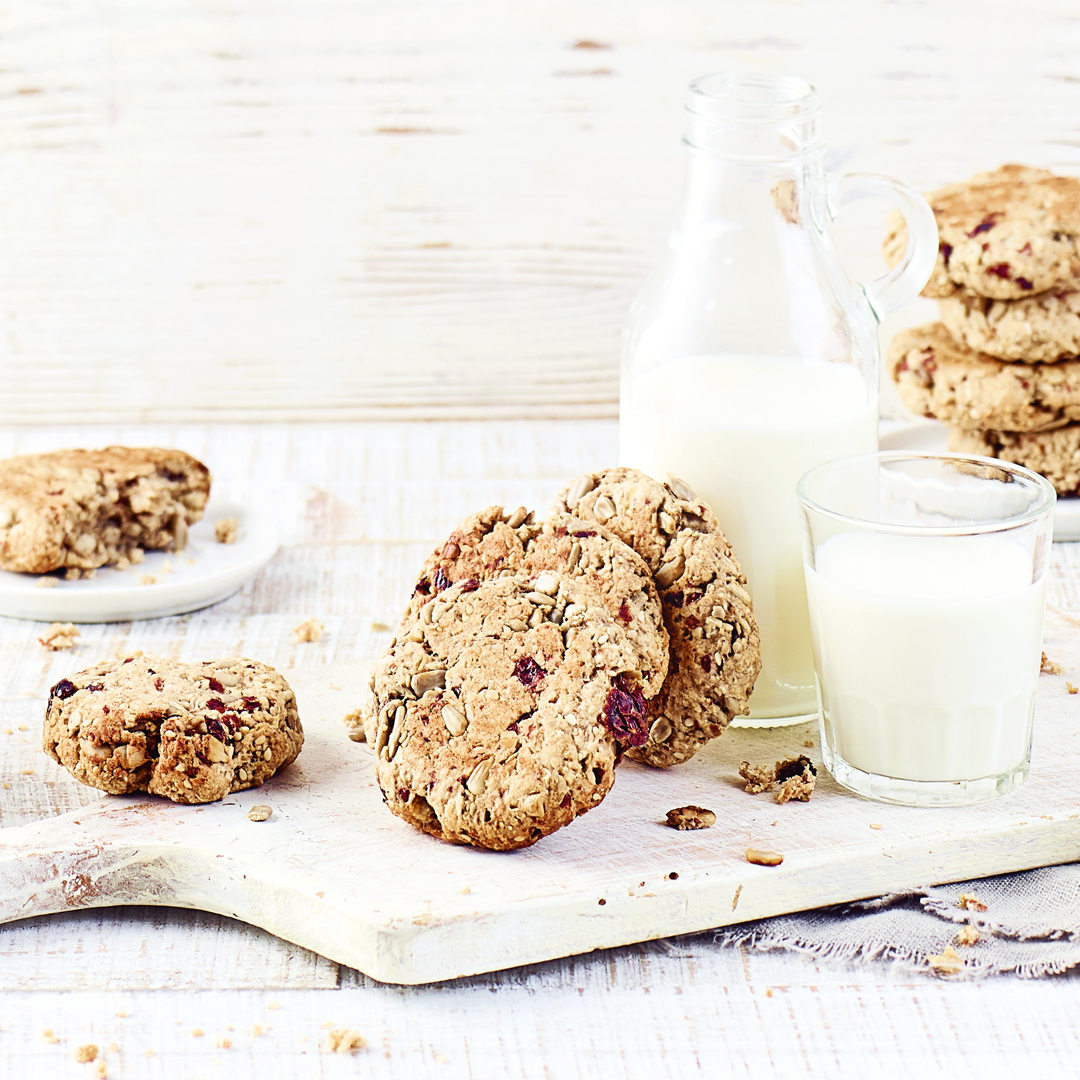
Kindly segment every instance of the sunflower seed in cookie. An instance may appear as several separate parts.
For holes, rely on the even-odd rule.
[[[294,695],[286,680],[271,667],[242,657],[192,664],[141,653],[100,663],[60,681],[51,688],[43,731],[43,749],[81,782],[114,794],[147,791],[181,803],[208,803],[233,792],[260,785],[298,756],[304,740]]]
[[[745,578],[712,510],[684,482],[674,477],[666,485],[634,469],[614,468],[576,478],[555,500],[551,514],[572,512],[576,518],[593,521],[598,503],[609,529],[641,555],[650,566],[661,597],[671,650],[668,676],[659,694],[647,701],[651,735],[646,745],[631,751],[630,757],[663,768],[689,759],[706,743],[719,735],[733,717],[748,712],[748,699],[760,669],[760,641]]]
[[[954,340],[940,322],[901,331],[894,336],[889,347],[889,368],[904,404],[915,413],[970,430],[997,429],[1016,432],[1052,430],[1080,420],[1080,360],[1043,364],[1008,363],[970,350]]]
[[[648,738],[638,650],[592,589],[561,575],[556,582],[515,574],[468,587],[460,582],[439,594],[440,614],[427,622],[420,642],[401,634],[374,666],[376,776],[388,807],[407,822],[438,838],[499,850],[528,846],[599,804],[610,788],[623,750]],[[553,607],[533,600],[541,583],[555,598],[563,619],[552,622]],[[417,675],[436,670],[446,673],[441,685],[414,684]]]

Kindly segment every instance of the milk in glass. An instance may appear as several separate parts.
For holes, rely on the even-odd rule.
[[[695,356],[669,361],[636,373],[622,397],[620,462],[662,479],[670,472],[686,480],[716,513],[746,575],[760,634],[763,666],[751,700],[751,717],[766,719],[810,714],[817,708],[800,534],[800,512],[795,490],[799,478],[813,466],[840,457],[877,450],[876,396],[869,393],[860,371],[852,364],[805,363],[778,356]]]
[[[844,762],[866,773],[912,781],[963,781],[999,775],[1026,763],[1040,666],[1045,575],[1033,582],[1031,553],[1005,535],[918,536],[841,532],[825,540],[815,551],[815,567],[806,569],[809,610],[822,696],[821,705],[826,742]]]

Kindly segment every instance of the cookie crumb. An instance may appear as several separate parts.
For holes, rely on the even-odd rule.
[[[99,1059],[94,1066],[94,1073],[96,1080],[107,1080],[107,1068],[104,1059]]]
[[[750,794],[757,794],[771,789],[775,783],[775,768],[766,766],[751,766],[748,761],[742,761],[739,767],[739,774],[746,783],[744,790]]]
[[[383,633],[392,631],[393,627],[385,623],[377,621],[373,621],[371,625],[372,631]]]
[[[964,968],[964,962],[954,948],[950,945],[946,945],[941,955],[927,955],[927,963],[936,973],[948,975],[956,974]]]
[[[741,894],[743,890],[743,886],[740,884],[737,888],[733,897],[731,910],[734,912],[738,905]]]
[[[816,745],[813,739],[809,738],[803,740],[803,746],[807,748],[812,748]]]
[[[144,574],[139,580],[139,585],[152,585],[156,583],[156,577],[151,574]]]
[[[54,588],[59,586],[59,578],[52,576],[44,576],[39,578],[35,583],[35,588]]]
[[[268,1028],[264,1028],[259,1024],[254,1024],[250,1033],[252,1037],[259,1037],[265,1034]]]
[[[358,708],[352,710],[343,718],[343,722],[349,726],[348,736],[351,741],[358,742],[366,742],[366,735],[362,720],[362,709]]]
[[[326,1040],[326,1052],[330,1053],[345,1054],[353,1053],[366,1047],[366,1041],[356,1030],[343,1028],[334,1028],[328,1032]]]
[[[215,1040],[215,1044],[218,1048],[227,1049],[232,1047],[232,1041],[228,1037],[220,1036]]]
[[[715,824],[716,816],[713,811],[696,805],[688,805],[670,810],[666,813],[666,824],[670,827],[680,830],[696,830],[708,828]]]
[[[56,1036],[51,1028],[45,1028],[42,1034],[43,1040],[50,1044],[58,1044],[61,1040]]]
[[[958,901],[958,905],[961,909],[979,912],[986,912],[988,909],[988,905],[973,894],[966,894],[959,894]]]
[[[199,1028],[194,1028],[191,1032],[192,1037],[203,1037],[204,1033],[203,1029]]]
[[[222,544],[232,544],[237,540],[239,528],[239,523],[236,518],[231,517],[219,518],[215,524],[215,537],[218,542]]]
[[[118,1018],[125,1018],[130,1014],[125,1010],[119,1010],[114,1014]]]
[[[1078,693],[1078,687],[1074,685],[1071,682],[1067,681],[1065,683],[1065,687],[1067,691],[1070,695],[1074,695]]]
[[[295,643],[315,643],[320,640],[324,629],[323,624],[314,618],[309,618],[294,627],[292,631]]]
[[[775,802],[782,804],[792,800],[809,801],[815,789],[817,771],[811,760],[804,755],[776,762],[774,766],[753,766],[745,761],[740,763],[739,772],[745,783],[746,793],[755,794],[767,791],[774,791]]]
[[[98,1052],[98,1046],[94,1044],[85,1044],[76,1048],[75,1055],[76,1061],[80,1063],[88,1063],[93,1061],[97,1058]]]
[[[1063,669],[1060,664],[1049,659],[1044,651],[1041,655],[1041,664],[1040,673],[1055,675],[1063,675]]]
[[[270,806],[263,804],[258,804],[253,806],[249,809],[248,816],[249,820],[256,822],[266,821],[271,817],[273,812]]]
[[[273,1011],[280,1010],[282,1007],[281,1003],[277,1001],[273,1001],[268,1004],[268,1010]]]
[[[869,827],[874,830],[880,830],[883,826],[879,823],[870,823]]]
[[[785,857],[779,853],[759,850],[751,848],[747,848],[745,852],[745,857],[748,862],[759,865],[768,866],[776,866],[781,864]]]
[[[82,577],[82,573],[80,569],[76,567],[68,567],[63,574],[66,581],[77,581]]]
[[[50,651],[58,651],[72,648],[76,643],[76,639],[81,636],[81,632],[71,623],[51,623],[44,635],[38,638],[39,643]]]
[[[979,933],[974,926],[968,925],[964,925],[958,933],[955,940],[958,945],[965,946],[970,946],[976,944],[979,940]]]

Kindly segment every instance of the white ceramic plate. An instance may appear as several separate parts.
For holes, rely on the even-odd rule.
[[[101,568],[93,578],[69,582],[61,579],[54,587],[41,587],[39,576],[0,571],[0,615],[34,620],[85,623],[128,621],[175,615],[205,607],[227,598],[268,563],[279,547],[276,529],[268,516],[236,503],[211,500],[202,520],[190,529],[188,546],[179,553],[147,553],[145,561],[125,570]],[[239,523],[238,539],[232,544],[217,543],[214,534],[215,522],[224,517],[234,517]]]
[[[947,450],[947,438],[945,426],[936,421],[921,421],[908,423],[882,423],[879,443],[881,450],[912,450],[934,452]],[[1055,508],[1053,536],[1055,541],[1071,541],[1080,540],[1080,498],[1074,497],[1063,498],[1058,497]]]

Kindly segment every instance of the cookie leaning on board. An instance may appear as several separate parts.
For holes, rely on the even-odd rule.
[[[372,668],[377,714],[375,729],[376,776],[388,808],[413,826],[439,838],[502,851],[528,846],[599,804],[610,789],[622,751],[647,739],[639,647],[593,589],[572,578],[546,571],[536,576],[512,571],[507,576],[483,581],[472,578],[449,586],[426,604]]]
[[[0,460],[0,569],[39,574],[67,567],[75,572],[140,561],[144,550],[181,550],[186,544],[188,527],[200,519],[209,497],[211,478],[206,466],[182,451],[154,448],[109,447],[101,450],[72,449]]]
[[[106,661],[57,682],[50,691],[43,730],[43,750],[85,784],[116,795],[144,791],[182,803],[204,803],[261,784],[298,756],[304,740],[293,690],[274,668],[242,657],[190,664],[140,652]]]
[[[584,520],[598,522],[636,550],[650,566],[661,597],[671,650],[668,676],[660,693],[648,702],[650,729],[648,743],[630,752],[633,758],[661,768],[688,760],[710,740],[720,735],[733,718],[748,712],[748,700],[761,667],[759,635],[746,582],[735,555],[711,509],[683,481],[673,477],[664,484],[635,469],[617,468],[584,475],[567,485],[556,499],[551,512],[570,512]]]

